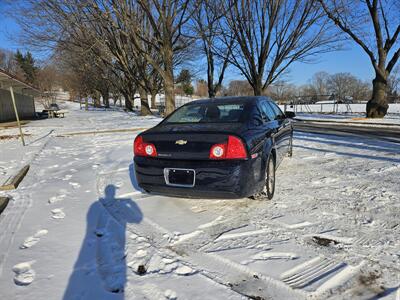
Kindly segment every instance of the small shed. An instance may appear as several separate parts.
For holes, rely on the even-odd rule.
[[[39,90],[33,86],[19,79],[5,71],[0,68],[0,122],[15,121],[16,117],[15,111],[13,105],[12,97],[11,93],[14,92],[15,102],[18,113],[20,119],[29,119],[35,117],[35,108],[34,97],[39,95]]]

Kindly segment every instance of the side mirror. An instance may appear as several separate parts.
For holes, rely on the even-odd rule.
[[[285,114],[286,118],[293,118],[297,115],[292,111],[286,111]]]

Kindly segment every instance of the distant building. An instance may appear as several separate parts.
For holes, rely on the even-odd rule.
[[[70,94],[67,90],[66,92],[62,87],[56,87],[50,91],[46,91],[45,90],[44,95],[52,98],[53,100],[54,98],[54,102],[59,101],[70,101],[71,99]]]
[[[175,94],[175,107],[177,108],[189,102],[199,99],[199,97],[197,96],[187,96],[179,95]],[[156,99],[156,106],[165,106],[165,95],[163,94],[157,94]]]
[[[35,117],[35,109],[34,96],[38,95],[39,91],[34,87],[18,79],[14,76],[0,69],[0,122],[12,121],[16,120],[15,112],[13,106],[11,94],[10,87],[13,89],[18,113],[20,119],[29,119]]]

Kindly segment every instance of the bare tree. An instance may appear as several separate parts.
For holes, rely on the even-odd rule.
[[[205,96],[209,95],[208,90],[208,83],[204,80],[201,79],[197,81],[196,84],[195,94],[198,96],[203,97],[207,97]]]
[[[369,86],[354,76],[349,73],[335,73],[337,74],[330,75],[327,79],[327,88],[329,92],[335,96],[336,100],[344,102],[351,100],[364,100],[369,94]]]
[[[167,115],[174,111],[175,107],[174,88],[174,77],[175,55],[185,49],[189,46],[189,41],[182,35],[183,27],[189,20],[191,16],[189,9],[189,0],[136,0],[143,11],[148,21],[149,27],[144,31],[138,26],[131,28],[135,34],[131,36],[130,40],[140,54],[158,71],[162,78],[164,83],[165,103],[165,112]],[[146,51],[146,47],[152,47],[159,57],[163,59],[162,64]]]
[[[140,96],[141,110],[141,115],[149,115],[151,112],[148,102],[148,94],[152,93],[154,89],[154,76],[157,75],[152,66],[148,61],[147,57],[151,57],[160,64],[160,59],[157,60],[152,47],[139,39],[135,34],[135,30],[143,34],[149,34],[149,24],[144,13],[136,3],[119,0],[115,1],[104,0],[100,3],[93,2],[87,11],[86,17],[89,25],[96,34],[98,41],[103,43],[104,45],[115,59],[117,67],[124,73],[128,80],[127,84],[134,83]],[[125,87],[123,94],[132,93],[131,87]],[[106,64],[111,61],[100,56]],[[140,48],[130,41],[132,41],[133,39]],[[145,55],[140,51],[147,51]]]
[[[91,96],[95,100],[95,105],[100,105],[100,95],[103,99],[103,105],[107,107],[109,106],[109,96],[111,88],[111,69],[103,65],[101,61],[90,51],[85,51],[79,47],[72,47],[72,46],[67,49],[59,49],[54,55],[54,61],[57,61],[58,67],[64,74],[68,74],[67,78],[68,80],[66,84],[72,93],[78,96],[79,98]]]
[[[310,81],[310,85],[313,91],[312,92],[314,95],[318,97],[318,96],[325,95],[329,93],[328,88],[328,82],[330,75],[326,72],[320,71],[322,72],[318,72],[313,75]]]
[[[9,73],[17,76],[23,78],[23,72],[18,65],[18,64],[15,59],[15,53],[11,51],[4,49],[0,49],[0,69],[2,69]]]
[[[245,80],[233,80],[229,82],[228,88],[224,91],[224,95],[231,96],[248,96],[252,94],[253,93],[252,88],[252,86]]]
[[[86,20],[99,36],[99,42],[102,40],[131,80],[135,82],[141,99],[141,114],[151,114],[148,103],[148,93],[152,96],[154,105],[155,96],[160,89],[162,83],[166,98],[166,114],[170,113],[175,109],[174,98],[174,88],[173,73],[174,67],[181,57],[177,54],[181,53],[188,45],[182,35],[182,27],[188,20],[188,1],[170,0],[161,2],[153,0],[149,1],[140,0],[136,1],[111,0],[93,1],[87,12]]]
[[[61,87],[60,84],[60,74],[57,68],[53,64],[49,63],[40,68],[37,73],[37,84],[39,89],[41,93],[41,98],[40,96],[39,101],[43,107],[48,108],[51,103],[55,103],[57,99],[56,100],[57,93],[57,89]]]
[[[386,115],[388,108],[388,103],[385,95],[387,86],[388,77],[392,71],[400,56],[399,34],[400,32],[400,11],[398,0],[367,0],[363,1],[357,0],[348,1],[334,0],[318,0],[325,12],[328,18],[350,38],[360,46],[368,56],[375,71],[375,77],[373,81],[373,86],[372,97],[368,102],[366,108],[367,117],[376,118],[381,118]]]
[[[285,81],[281,80],[277,80],[277,81],[269,86],[266,91],[266,94],[272,98],[276,101],[281,104],[290,102],[295,96],[297,92],[297,90],[296,86]]]
[[[146,76],[152,72],[149,64],[144,55],[139,54],[138,49],[131,41],[131,37],[138,27],[140,31],[146,24],[140,17],[138,13],[139,6],[133,1],[91,0],[87,1],[79,0],[46,0],[38,2],[33,0],[26,0],[20,10],[22,17],[19,21],[25,36],[24,40],[35,46],[46,47],[52,50],[57,49],[65,52],[73,51],[85,57],[90,57],[90,63],[94,63],[100,75],[104,80],[110,77],[117,78],[122,75],[120,82],[111,85],[118,87],[124,96],[127,109],[131,109],[134,93],[138,90],[141,96],[141,114],[151,114],[148,103],[146,87],[152,86],[154,91],[154,84],[146,82],[149,77],[154,82],[153,76]],[[108,99],[109,85],[103,84],[101,92],[103,99]],[[147,48],[140,50],[149,52]],[[158,87],[160,84],[158,78],[157,80]],[[121,84],[127,85],[122,88]]]
[[[389,97],[388,102],[396,102],[400,100],[400,65],[399,65],[393,70],[388,79],[387,91],[388,99]]]
[[[226,16],[222,25],[228,36],[233,36],[234,42],[231,47],[232,53],[230,61],[246,78],[252,87],[255,95],[261,95],[265,89],[287,70],[292,63],[298,61],[307,61],[314,55],[333,50],[332,43],[335,39],[330,33],[329,23],[323,20],[323,13],[314,0],[307,1],[299,0],[224,0]],[[225,40],[225,44],[229,44],[229,40]]]
[[[214,0],[198,0],[195,5],[193,16],[193,29],[196,37],[200,42],[200,47],[202,54],[206,57],[207,63],[207,74],[208,96],[211,98],[215,97],[217,93],[221,88],[225,73],[229,63],[229,58],[233,39],[226,36],[222,39],[222,35],[227,33],[222,31],[220,20],[224,14],[224,7],[222,2]],[[225,39],[228,45],[223,44],[223,39]]]

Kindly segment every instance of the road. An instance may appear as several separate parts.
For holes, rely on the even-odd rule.
[[[359,136],[383,140],[390,142],[400,143],[400,126],[393,126],[393,128],[387,127],[373,127],[360,124],[361,125],[352,125],[329,122],[301,121],[296,121],[294,127],[296,131],[326,134],[344,136]]]

